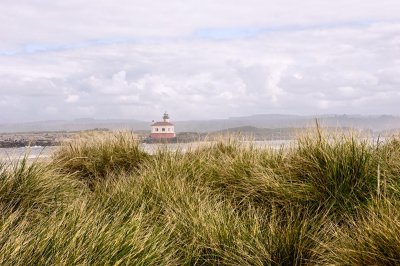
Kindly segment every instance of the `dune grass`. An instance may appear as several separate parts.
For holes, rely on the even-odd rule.
[[[203,145],[184,151],[172,151],[161,147],[153,154],[144,153],[133,134],[125,132],[96,135],[86,134],[60,148],[48,163],[33,162],[29,165],[25,159],[13,165],[0,165],[0,265],[391,265],[400,264],[400,141],[397,137],[384,141],[370,142],[350,133],[326,134],[318,128],[306,135],[300,136],[296,143],[281,149],[263,148],[231,138]]]
[[[56,152],[53,160],[55,165],[65,174],[70,175],[74,175],[85,182],[89,185],[93,185],[95,181],[113,177],[127,171],[132,172],[138,169],[140,165],[149,155],[140,150],[134,134],[130,132],[117,132],[113,134],[95,132],[89,132],[84,134],[79,135],[76,139],[71,142],[67,143]]]

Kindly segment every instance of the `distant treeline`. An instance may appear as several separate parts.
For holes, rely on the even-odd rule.
[[[0,140],[0,148],[14,148],[30,146],[56,146],[60,145],[60,143],[53,140],[24,140],[26,139],[18,140],[9,139],[7,140]]]

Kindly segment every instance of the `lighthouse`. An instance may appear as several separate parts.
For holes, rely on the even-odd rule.
[[[166,140],[164,141],[174,140],[177,138],[176,137],[174,125],[170,122],[170,118],[167,112],[166,111],[162,117],[163,121],[158,121],[152,124],[151,126],[151,130],[150,139],[153,141],[161,141]]]

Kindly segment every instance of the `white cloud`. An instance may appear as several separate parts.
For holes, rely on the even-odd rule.
[[[65,98],[65,102],[70,103],[74,103],[78,102],[80,98],[79,95],[68,95],[66,99]]]
[[[178,0],[162,1],[130,0],[88,0],[84,2],[77,0],[61,1],[3,0],[0,4],[0,8],[3,12],[0,21],[0,32],[10,33],[8,38],[1,44],[2,48],[12,49],[19,45],[27,50],[40,49],[42,44],[58,47],[60,43],[64,45],[70,43],[77,45],[86,40],[101,40],[146,37],[157,37],[186,36],[199,29],[228,27],[268,27],[294,25],[303,26],[321,24],[344,23],[350,21],[381,20],[398,19],[399,9],[397,0],[364,1],[356,0],[305,0],[301,1],[289,0],[274,1],[256,0],[239,1],[223,0],[218,1],[208,0],[199,1],[191,0],[182,1]]]
[[[78,118],[84,116],[103,118],[119,117],[152,120],[167,109],[179,119],[223,117],[261,113],[389,113],[400,114],[398,107],[400,82],[400,5],[397,0],[367,1],[352,0],[324,1],[316,0],[294,1],[263,1],[259,0],[239,1],[157,1],[150,5],[148,1],[84,1],[17,1],[5,0],[0,3],[3,14],[0,18],[0,32],[2,39],[0,46],[0,121]]]
[[[140,98],[136,95],[122,95],[114,98],[114,103],[119,104],[136,104],[140,103]]]
[[[353,87],[349,86],[345,86],[343,87],[339,87],[338,90],[342,95],[342,96],[346,97],[350,97],[355,96],[356,91]]]

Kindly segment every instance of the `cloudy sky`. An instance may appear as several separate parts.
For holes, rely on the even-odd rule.
[[[157,119],[166,109],[175,120],[220,118],[268,113],[299,114],[389,114],[400,115],[400,0],[160,0],[0,0],[0,123],[89,117],[98,118],[122,118],[146,120]]]

